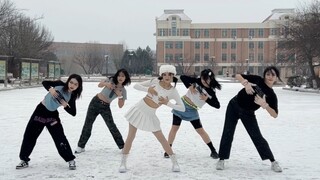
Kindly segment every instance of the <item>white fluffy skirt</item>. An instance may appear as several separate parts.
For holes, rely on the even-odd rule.
[[[156,115],[156,109],[154,108],[152,108],[145,103],[144,100],[142,100],[140,101],[128,110],[128,112],[124,115],[128,122],[132,125],[138,129],[151,132],[155,132],[161,130],[160,126],[160,122],[157,116]]]

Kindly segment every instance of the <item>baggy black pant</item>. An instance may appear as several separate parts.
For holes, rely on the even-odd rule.
[[[93,124],[96,119],[96,117],[100,114],[104,120],[111,134],[119,149],[122,149],[124,146],[124,141],[121,134],[116,125],[114,122],[112,114],[110,107],[110,104],[105,103],[96,96],[94,96],[89,105],[85,121],[80,138],[78,142],[78,146],[82,148],[84,148],[89,139],[91,135]]]
[[[235,97],[231,99],[227,107],[225,120],[224,127],[220,144],[219,153],[219,157],[222,159],[229,159],[233,139],[235,130],[239,119],[241,119],[244,126],[255,146],[262,160],[270,159],[274,159],[273,155],[267,141],[263,137],[260,131],[257,120],[253,111],[243,109],[238,105],[237,98]]]
[[[29,155],[30,156],[36,144],[37,139],[46,126],[54,141],[56,147],[61,157],[67,162],[76,159],[72,152],[70,145],[66,137],[62,126],[60,120],[58,111],[51,111],[47,110],[45,106],[41,102],[36,108],[30,119],[28,123],[24,134],[23,141],[21,147],[19,156],[21,160],[30,161]]]

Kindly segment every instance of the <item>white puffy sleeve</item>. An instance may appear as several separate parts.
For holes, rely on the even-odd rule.
[[[138,83],[137,82],[134,86],[134,88],[141,91],[148,92],[149,87],[153,85],[154,84],[156,79],[153,79],[145,81]]]
[[[172,99],[174,99],[176,103],[177,104],[174,104],[169,101],[167,104],[167,106],[172,108],[176,110],[184,112],[185,111],[185,107],[182,101],[178,92],[174,87],[172,90],[173,91],[171,95],[169,96],[169,100]]]

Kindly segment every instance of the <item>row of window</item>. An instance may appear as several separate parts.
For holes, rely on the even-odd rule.
[[[165,48],[168,49],[173,49],[174,46],[175,48],[176,49],[183,49],[183,42],[181,41],[174,42],[170,41],[166,41],[165,44]],[[254,49],[255,47],[255,43],[259,50],[264,48],[264,43],[263,41],[259,41],[257,42],[249,42],[248,44],[248,48],[250,49]],[[222,49],[226,49],[228,48],[228,44],[230,44],[231,49],[236,49],[237,47],[237,42],[233,41],[234,42],[223,42],[221,43],[221,47]],[[201,45],[201,42],[194,42],[194,48],[196,49],[200,49]],[[203,42],[203,48],[205,49],[209,49],[209,42]]]
[[[191,29],[188,29],[184,28],[180,29],[176,27],[176,24],[172,24],[172,25],[171,29],[161,28],[158,29],[158,36],[190,36],[191,34]],[[259,29],[248,29],[248,37],[264,37],[265,31],[269,29],[257,28]],[[194,37],[197,38],[203,37],[206,38],[212,38],[214,37],[210,37],[210,30],[208,29],[196,29],[192,32],[194,32]],[[238,29],[222,29],[221,32],[221,36],[222,38],[233,37],[237,37],[238,35]],[[270,33],[269,35],[278,35],[279,29],[277,28],[270,28]]]
[[[183,61],[183,55],[181,54],[169,54],[169,53],[165,55],[165,59],[167,63],[174,61],[176,62]],[[230,54],[228,58],[228,53],[222,53],[221,56],[221,61],[224,62],[228,61],[228,59],[230,56],[230,61],[232,62],[236,62],[237,60],[237,54],[233,53]],[[212,58],[214,57],[210,57],[209,54],[205,53],[203,56],[203,61],[205,62],[214,61],[216,60]],[[263,53],[257,53],[257,62],[263,62],[264,58]],[[249,59],[248,57],[249,62],[255,62],[255,54],[253,53],[249,53]],[[195,62],[200,62],[201,59],[200,54],[196,53],[194,57]]]

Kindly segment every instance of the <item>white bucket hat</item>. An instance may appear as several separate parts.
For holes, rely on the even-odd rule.
[[[173,74],[176,75],[176,70],[175,66],[171,65],[161,65],[159,70],[159,74],[160,76],[164,73],[168,72]]]

